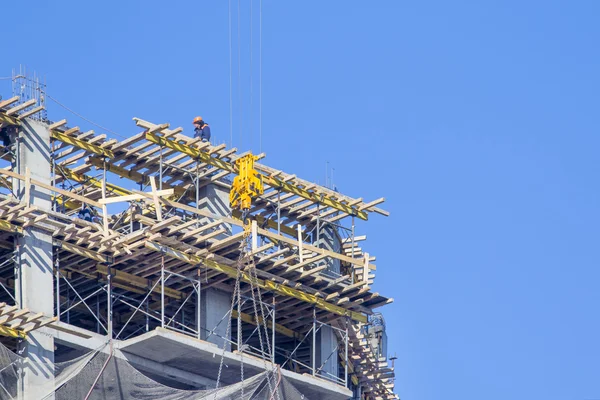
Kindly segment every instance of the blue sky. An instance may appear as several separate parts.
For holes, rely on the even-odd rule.
[[[370,237],[366,249],[377,257],[376,291],[395,298],[395,304],[385,307],[390,353],[396,352],[397,391],[404,400],[473,399],[600,399],[599,232],[600,227],[598,176],[600,65],[600,3],[593,1],[548,1],[430,2],[284,1],[263,0],[263,104],[262,147],[268,164],[323,184],[327,161],[335,169],[334,183],[346,194],[371,200],[385,195],[389,219],[375,215],[358,229]],[[2,5],[5,47],[0,60],[0,77],[22,63],[47,77],[49,94],[87,117],[125,136],[137,133],[132,116],[183,127],[190,133],[192,117],[201,114],[219,139],[229,142],[229,54],[227,1],[42,2],[29,1],[26,8],[14,1]],[[257,152],[261,149],[258,120],[258,3],[254,0],[252,30],[249,1],[241,5],[241,80],[237,72],[237,2],[233,2],[234,145]],[[56,121],[65,117],[83,127],[92,128],[51,103],[49,116]],[[9,97],[10,87],[0,80],[0,94]],[[250,31],[255,50],[250,52]]]

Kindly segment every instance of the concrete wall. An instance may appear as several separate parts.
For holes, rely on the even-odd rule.
[[[26,308],[35,313],[43,312],[45,316],[52,317],[54,313],[53,306],[54,302],[52,248],[52,236],[34,227],[24,229],[24,236],[17,238],[17,254],[18,260],[15,272],[15,297],[21,308]],[[43,386],[53,385],[54,339],[42,329],[31,332],[22,344],[22,353],[33,361],[44,363],[36,368],[26,367],[20,383],[20,394],[24,400],[38,400],[43,393]],[[19,140],[16,145],[18,153],[18,161],[13,167],[16,172],[25,175],[27,166],[31,173],[31,178],[50,184],[51,169],[49,132],[45,124],[27,120],[22,125],[19,131]],[[31,204],[38,208],[51,209],[51,194],[45,189],[31,187]],[[14,182],[14,190],[21,199],[25,192],[23,183]]]

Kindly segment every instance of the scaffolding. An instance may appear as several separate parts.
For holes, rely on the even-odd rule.
[[[229,208],[227,201],[237,169],[237,161],[249,156],[223,144],[215,145],[185,136],[182,128],[171,129],[168,123],[157,124],[134,117],[139,133],[122,140],[68,126],[67,120],[48,121],[44,101],[45,85],[20,73],[12,79],[20,91],[11,98],[0,102],[0,124],[17,129],[30,118],[47,128],[51,142],[49,182],[35,177],[19,159],[21,140],[17,133],[2,154],[6,167],[0,170],[0,300],[6,300],[0,309],[0,333],[18,340],[34,329],[44,327],[65,331],[76,327],[105,336],[112,341],[126,341],[159,328],[206,342],[280,366],[284,370],[323,379],[354,391],[367,399],[393,399],[393,371],[383,353],[374,352],[367,336],[368,327],[377,322],[375,309],[394,301],[371,290],[375,275],[375,258],[358,246],[367,239],[356,235],[355,219],[367,220],[371,214],[390,215],[379,207],[384,198],[368,202],[345,195],[257,162],[266,155],[251,156],[265,191],[258,193],[246,215]],[[15,288],[20,266],[17,238],[33,226],[51,237],[54,296],[54,315],[31,314],[19,308]],[[231,294],[236,276],[240,282],[240,300],[222,314],[220,321],[208,325],[203,296],[214,291]],[[50,195],[50,208],[33,204],[41,189]],[[251,297],[254,284],[261,291],[260,310],[267,310],[264,316],[256,311],[256,300]],[[241,257],[254,265],[253,275],[235,265]],[[266,327],[270,345],[265,349],[260,338],[262,324]],[[249,236],[246,243],[243,217],[249,221]],[[238,322],[229,330],[222,329],[232,319]],[[89,217],[83,217],[82,210],[89,210]]]

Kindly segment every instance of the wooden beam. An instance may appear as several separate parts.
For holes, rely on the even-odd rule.
[[[35,104],[36,104],[37,100],[35,99],[31,99],[21,104],[11,108],[10,109],[6,111],[6,115],[10,116],[26,108]]]
[[[34,114],[43,110],[44,108],[44,106],[39,106],[35,108],[34,108],[23,113],[18,116],[17,119],[22,120]]]
[[[20,97],[19,96],[15,96],[6,100],[0,101],[0,108],[3,108],[14,103],[18,101]]]

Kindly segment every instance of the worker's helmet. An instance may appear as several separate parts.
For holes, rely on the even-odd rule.
[[[198,116],[194,118],[193,123],[194,124],[201,123],[203,122],[202,117]]]

